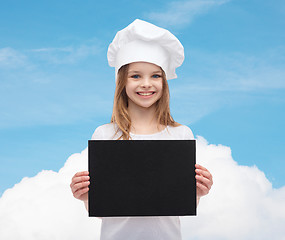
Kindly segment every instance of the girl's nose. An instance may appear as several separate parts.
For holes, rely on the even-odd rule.
[[[146,88],[147,87],[151,87],[152,86],[151,79],[149,77],[145,77],[143,78],[142,79],[141,86]]]

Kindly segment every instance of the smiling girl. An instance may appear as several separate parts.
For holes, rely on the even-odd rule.
[[[184,57],[184,51],[183,47],[177,38],[167,30],[158,27],[152,24],[137,19],[126,28],[118,32],[108,50],[108,60],[110,65],[115,67],[116,79],[116,86],[112,118],[110,123],[97,127],[91,139],[102,140],[169,140],[194,139],[191,129],[174,121],[170,113],[169,100],[169,90],[167,80],[176,78],[175,69],[182,64]],[[145,240],[163,239],[164,240],[177,240],[181,239],[180,221],[179,216],[161,216],[157,217],[102,217],[101,240],[120,240],[124,239]],[[89,172],[78,172],[74,176],[70,185],[72,191],[75,198],[84,201],[86,209],[88,209]],[[209,171],[196,163],[197,197],[197,204],[200,198],[208,193],[213,183],[212,177]]]

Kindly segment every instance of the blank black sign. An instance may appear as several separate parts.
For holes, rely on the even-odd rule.
[[[141,216],[173,216],[196,215],[196,184],[195,173],[196,151],[196,140],[94,140],[88,140],[88,156],[90,180],[89,191],[89,216],[104,217]]]

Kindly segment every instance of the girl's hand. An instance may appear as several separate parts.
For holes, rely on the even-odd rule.
[[[74,197],[85,202],[89,201],[88,200],[88,192],[89,190],[88,185],[90,184],[89,179],[90,179],[88,170],[83,172],[78,172],[73,176],[72,181],[70,185],[72,192]]]
[[[213,181],[211,173],[204,167],[198,164],[195,165],[196,168],[195,173],[196,171],[196,176],[197,189],[196,187],[197,195],[197,201],[199,202],[200,197],[201,197],[208,194],[210,190],[212,185],[213,185]]]

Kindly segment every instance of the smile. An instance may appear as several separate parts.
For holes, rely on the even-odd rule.
[[[137,92],[138,95],[145,96],[149,96],[154,94],[156,92]]]

